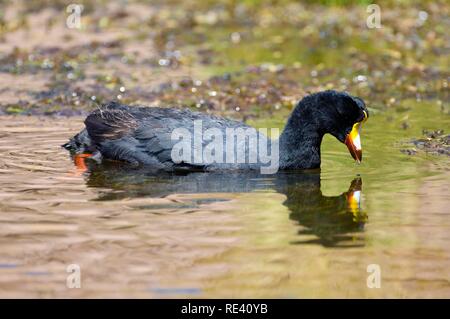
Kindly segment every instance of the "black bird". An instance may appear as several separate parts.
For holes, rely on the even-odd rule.
[[[234,143],[232,147],[233,158],[240,152],[245,155],[246,162],[197,161],[192,156],[184,157],[182,161],[173,159],[172,150],[179,141],[173,139],[172,133],[177,129],[181,129],[195,137],[195,121],[201,121],[202,133],[211,128],[225,137],[228,129],[253,129],[244,123],[186,109],[150,107],[133,107],[111,102],[92,112],[84,122],[86,127],[62,146],[74,153],[76,162],[90,156],[97,161],[104,159],[124,161],[137,165],[144,165],[149,169],[166,171],[191,170],[211,171],[218,170],[248,170],[261,168],[262,162],[250,162],[249,157],[260,149],[255,150],[247,140]],[[279,147],[278,167],[282,170],[305,169],[319,168],[321,163],[320,146],[324,134],[330,133],[347,146],[353,158],[359,162],[362,158],[362,153],[359,133],[362,124],[368,117],[368,111],[362,99],[352,96],[347,93],[329,90],[306,96],[298,103],[288,119],[285,128],[277,141],[267,140],[269,151],[276,142]],[[203,139],[198,146],[194,141],[189,140],[189,145],[192,149],[192,153],[207,146],[209,142]],[[266,138],[262,133],[256,132],[258,139]]]

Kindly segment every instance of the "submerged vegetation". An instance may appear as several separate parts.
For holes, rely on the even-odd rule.
[[[418,139],[414,139],[410,142],[415,146],[411,148],[407,148],[400,150],[404,153],[410,155],[414,155],[420,150],[433,154],[442,154],[450,156],[450,134],[445,134],[443,130],[430,131],[424,130],[423,135],[425,137]]]

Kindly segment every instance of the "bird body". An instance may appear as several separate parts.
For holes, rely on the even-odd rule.
[[[341,92],[326,91],[310,95],[301,100],[291,114],[283,131],[278,140],[271,140],[263,133],[241,122],[199,112],[183,109],[152,107],[132,107],[113,102],[107,104],[89,114],[85,121],[86,128],[72,138],[63,146],[76,154],[92,153],[95,160],[103,159],[124,161],[137,165],[146,165],[149,169],[166,171],[187,170],[213,171],[218,170],[254,170],[274,164],[268,160],[276,161],[277,169],[287,170],[316,168],[320,167],[320,144],[325,133],[330,133],[342,142],[346,141],[355,124],[365,119],[368,113],[362,100]],[[240,133],[230,138],[230,132]]]

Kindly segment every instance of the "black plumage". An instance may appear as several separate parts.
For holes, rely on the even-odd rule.
[[[170,138],[174,129],[183,128],[194,134],[194,121],[201,120],[203,130],[215,128],[221,131],[225,137],[227,128],[238,128],[247,129],[251,127],[243,123],[199,112],[195,112],[185,109],[150,107],[133,107],[111,102],[92,112],[85,120],[86,128],[72,138],[64,147],[75,153],[94,153],[94,158],[125,161],[137,165],[147,165],[149,169],[170,171],[181,170],[244,170],[260,168],[261,164],[255,163],[197,163],[193,161],[173,162],[171,155],[172,148],[176,142]],[[335,136],[339,141],[343,142],[355,123],[362,120],[368,113],[363,101],[346,93],[333,91],[326,91],[305,96],[297,105],[290,116],[279,140],[279,167],[283,170],[316,168],[320,167],[320,145],[324,134],[329,133]],[[256,151],[249,147],[248,143],[235,143],[234,153],[240,148],[247,156]],[[204,147],[210,141],[203,141]],[[266,138],[259,133],[259,137]]]

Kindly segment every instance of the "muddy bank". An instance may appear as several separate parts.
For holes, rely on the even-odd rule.
[[[308,93],[326,89],[346,90],[365,99],[372,109],[399,108],[403,99],[433,100],[448,112],[448,34],[448,5],[444,3],[419,3],[415,6],[402,6],[387,2],[382,8],[382,29],[371,29],[366,26],[366,6],[354,2],[345,7],[338,6],[269,2],[240,4],[233,1],[224,1],[219,4],[193,2],[157,2],[150,4],[138,1],[126,4],[85,2],[81,17],[81,29],[71,29],[65,24],[68,16],[64,3],[39,1],[2,4],[0,43],[0,114],[83,115],[104,101],[119,100],[123,103],[187,107],[243,119],[285,115],[301,97]]]

